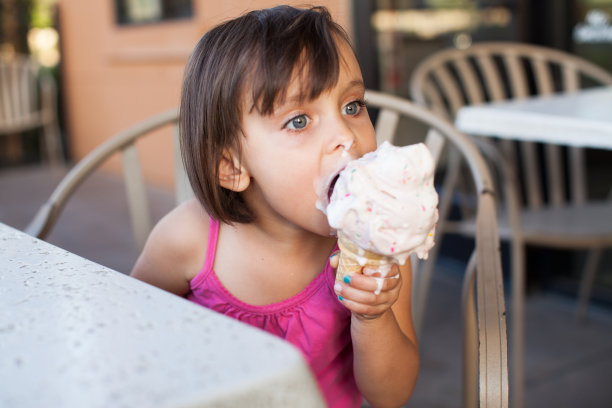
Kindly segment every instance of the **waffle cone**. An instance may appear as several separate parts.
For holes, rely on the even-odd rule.
[[[338,267],[336,271],[336,280],[341,281],[348,275],[361,273],[364,266],[368,266],[375,269],[384,265],[388,266],[393,262],[386,256],[365,250],[359,247],[353,242],[340,233],[338,236],[338,245],[340,249],[340,255]]]

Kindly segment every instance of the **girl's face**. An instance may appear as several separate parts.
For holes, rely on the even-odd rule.
[[[348,162],[376,148],[375,134],[364,103],[365,89],[359,65],[348,45],[341,44],[340,71],[337,84],[312,101],[299,102],[300,85],[297,78],[293,79],[288,89],[285,101],[275,106],[274,113],[265,116],[250,108],[244,109],[243,120],[244,141],[242,163],[250,178],[250,184],[243,194],[246,201],[258,219],[275,219],[294,227],[321,235],[329,235],[331,231],[324,214],[317,208],[327,204],[328,196],[335,177]],[[252,107],[252,101],[244,105]]]

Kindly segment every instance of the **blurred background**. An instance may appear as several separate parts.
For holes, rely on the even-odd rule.
[[[56,102],[61,144],[61,164],[50,166],[41,152],[39,129],[0,135],[0,222],[23,229],[70,166],[117,132],[152,115],[179,105],[183,70],[192,48],[203,33],[218,23],[253,9],[277,5],[280,1],[136,0],[1,0],[0,5],[0,55],[7,56],[25,54],[36,60],[41,69],[51,74],[57,84]],[[547,46],[574,53],[612,72],[612,0],[320,0],[315,3],[328,7],[335,19],[350,32],[362,67],[367,87],[407,97],[409,78],[417,63],[433,52],[446,47],[466,48],[478,41],[516,41]],[[122,272],[129,271],[138,254],[132,242],[127,220],[115,215],[126,206],[117,177],[121,165],[118,157],[105,165],[101,174],[81,189],[60,220],[48,241]],[[534,249],[528,252],[528,289],[531,294],[543,293],[575,300],[584,253]],[[174,181],[172,139],[163,132],[138,144],[144,172],[154,202],[153,217],[158,218],[174,206],[171,190]],[[588,172],[594,195],[605,196],[612,180],[612,156],[610,151],[588,150]],[[612,306],[612,265],[610,253],[606,253],[593,291],[592,302],[608,325]],[[454,265],[464,265],[473,243],[457,238],[444,239],[440,257],[441,267],[447,274],[442,280],[442,290],[453,281]],[[612,393],[603,389],[604,396],[589,406],[612,406]],[[609,325],[596,340],[612,344]],[[450,386],[450,400],[461,388],[452,380],[439,386]],[[439,405],[423,402],[426,406],[455,406],[438,394]],[[545,375],[557,376],[574,363],[570,362]],[[596,374],[585,381],[597,386],[601,376]],[[448,311],[439,303],[442,321]],[[608,346],[604,354],[609,362],[612,351]],[[289,4],[304,5],[305,1],[284,1]],[[544,398],[550,391],[545,386],[541,392]],[[538,376],[530,385],[543,383]],[[595,360],[603,358],[598,354],[587,357]],[[504,263],[507,259],[507,248],[503,248]],[[565,332],[560,328],[556,335],[563,336]],[[434,369],[431,376],[442,375]]]

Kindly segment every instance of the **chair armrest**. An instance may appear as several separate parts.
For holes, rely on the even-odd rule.
[[[506,314],[505,307],[501,264],[499,248],[499,233],[497,227],[497,219],[495,213],[495,201],[492,194],[484,192],[479,197],[476,232],[476,251],[477,260],[476,273],[477,277],[476,282],[478,326],[485,325],[485,330],[479,329],[479,373],[480,407],[508,407],[508,401],[507,337],[505,319]]]
[[[55,207],[52,202],[47,201],[41,206],[33,218],[24,230],[24,232],[32,236],[39,238],[47,236],[52,226],[47,220],[56,218],[52,215]]]
[[[155,129],[175,121],[178,115],[178,109],[174,108],[154,116],[127,129],[118,133],[104,142],[88,154],[73,167],[54,190],[48,200],[41,207],[25,230],[29,234],[44,240],[51,230],[69,198],[79,185],[107,159],[114,154],[122,151],[135,143],[137,139]]]

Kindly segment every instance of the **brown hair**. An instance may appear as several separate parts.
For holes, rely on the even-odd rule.
[[[180,110],[180,136],[183,161],[194,193],[209,215],[223,222],[251,222],[255,217],[238,193],[219,186],[219,164],[223,154],[228,149],[240,157],[242,113],[245,94],[250,91],[254,104],[252,108],[265,115],[273,113],[275,103],[284,101],[286,90],[294,74],[303,78],[300,96],[306,100],[311,100],[336,84],[339,74],[339,52],[336,37],[351,45],[346,32],[331,19],[329,12],[323,6],[300,10],[286,5],[269,9],[254,11],[217,26],[206,33],[199,41],[190,57],[185,70]],[[252,83],[249,91],[247,81]]]

